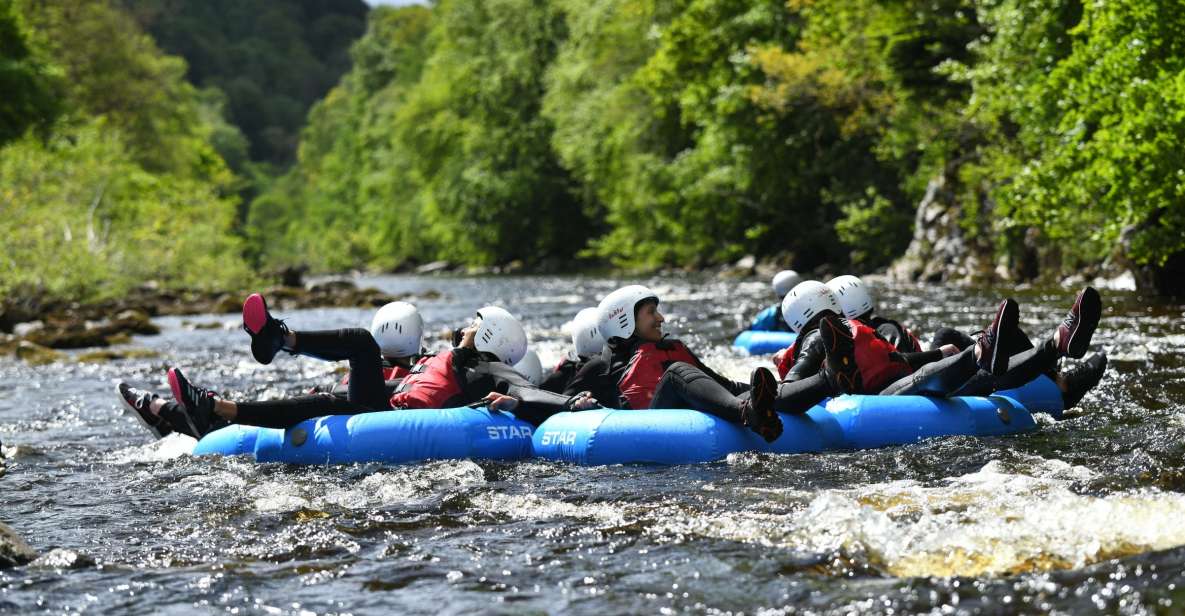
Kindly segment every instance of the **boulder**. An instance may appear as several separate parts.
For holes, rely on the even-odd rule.
[[[37,553],[10,527],[0,521],[0,570],[26,564],[37,558]]]

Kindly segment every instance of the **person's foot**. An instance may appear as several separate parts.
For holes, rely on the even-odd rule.
[[[248,296],[243,305],[243,328],[251,336],[251,350],[254,357],[260,364],[270,364],[277,352],[283,348],[285,336],[290,331],[283,321],[273,318],[268,311],[266,302],[262,295],[256,293]]]
[[[823,368],[824,374],[834,388],[840,393],[861,393],[863,386],[862,377],[855,358],[855,347],[853,334],[845,321],[836,315],[828,314],[821,319],[818,327],[826,352],[826,361]]]
[[[1009,360],[1008,349],[1012,348],[1012,340],[1018,330],[1019,311],[1017,302],[1011,298],[1007,298],[999,305],[993,322],[981,334],[976,342],[978,356],[977,360],[979,367],[995,376],[1001,376],[1007,372]]]
[[[214,410],[215,396],[212,391],[195,386],[186,379],[178,368],[171,368],[168,372],[168,380],[174,397],[184,411],[184,419],[192,433],[198,438],[211,431],[211,426],[215,420]]]
[[[163,438],[173,432],[171,425],[163,418],[151,410],[151,403],[160,397],[154,393],[146,390],[134,388],[121,381],[117,386],[117,392],[124,405],[137,419],[142,425],[158,439]]]
[[[1107,356],[1103,353],[1095,353],[1091,357],[1071,368],[1062,372],[1059,376],[1058,383],[1064,387],[1062,394],[1064,411],[1072,408],[1092,389],[1100,382],[1105,372],[1108,362]]]
[[[742,423],[758,434],[767,442],[773,442],[782,434],[783,426],[781,421],[773,407],[777,389],[777,381],[773,375],[768,369],[762,367],[755,369],[750,378],[751,389],[749,398],[742,403]]]
[[[1088,286],[1081,291],[1066,317],[1058,327],[1055,333],[1055,339],[1059,353],[1063,356],[1074,358],[1082,358],[1088,349],[1091,339],[1101,317],[1101,299],[1097,291],[1092,287]]]

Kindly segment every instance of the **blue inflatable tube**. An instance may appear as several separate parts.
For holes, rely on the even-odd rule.
[[[861,449],[913,443],[926,438],[955,435],[993,436],[1020,433],[1037,429],[1030,410],[1060,415],[1061,395],[1055,384],[1044,376],[1021,388],[997,393],[992,396],[943,399],[914,396],[841,396],[798,416],[781,414],[785,431],[774,443],[766,443],[749,429],[695,410],[599,410],[557,414],[544,422],[534,433],[534,454],[541,458],[587,465],[634,463],[684,464],[714,461],[740,451],[795,453]]]
[[[287,430],[232,425],[208,434],[197,443],[192,454],[253,455],[256,461],[304,464],[334,464],[364,462],[402,463],[436,459],[486,459],[515,460],[532,457],[532,426],[509,415],[464,407],[450,409],[385,411],[346,416],[329,416],[306,421]]]
[[[746,330],[737,335],[733,343],[733,347],[744,351],[752,355],[772,354],[793,344],[796,338],[796,334],[784,331],[766,331]]]

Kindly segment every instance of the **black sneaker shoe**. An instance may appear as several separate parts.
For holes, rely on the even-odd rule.
[[[751,386],[750,397],[742,403],[742,423],[758,434],[767,442],[774,442],[783,433],[783,426],[781,421],[773,407],[777,389],[777,381],[769,370],[765,368],[758,368],[752,373],[750,381]]]
[[[282,320],[278,320],[272,317],[267,308],[266,302],[262,295],[257,293],[249,295],[243,305],[243,328],[251,336],[251,350],[254,357],[260,364],[270,364],[277,352],[283,348],[284,338],[289,329]]]
[[[1062,394],[1064,411],[1077,405],[1084,396],[1100,382],[1105,372],[1108,362],[1107,356],[1103,353],[1097,353],[1075,366],[1063,372],[1060,379],[1065,388]]]
[[[837,391],[843,393],[860,393],[863,388],[861,373],[855,359],[855,347],[853,334],[846,321],[834,314],[827,314],[821,320],[818,327],[826,352],[826,360],[823,370],[825,376]]]
[[[1079,293],[1074,304],[1063,321],[1058,327],[1055,334],[1059,353],[1063,356],[1078,359],[1084,356],[1088,348],[1093,334],[1101,317],[1101,299],[1097,291],[1093,288],[1088,286]]]
[[[178,368],[171,368],[168,372],[168,380],[174,397],[185,412],[184,419],[188,427],[198,439],[211,431],[211,427],[215,420],[214,409],[215,396],[213,392],[193,385],[186,379]]]
[[[976,343],[979,350],[978,364],[980,368],[998,377],[1006,373],[1010,357],[1007,350],[1011,348],[1018,329],[1019,311],[1017,302],[1011,298],[1007,298],[999,306],[994,319],[990,326],[982,332]]]
[[[152,412],[150,407],[152,402],[160,397],[154,393],[146,390],[134,388],[122,382],[117,385],[117,392],[125,406],[137,419],[142,425],[158,439],[163,438],[173,432],[171,425],[162,417]]]

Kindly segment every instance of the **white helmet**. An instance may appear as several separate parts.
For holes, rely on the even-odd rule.
[[[505,309],[495,306],[486,306],[477,311],[477,315],[481,318],[481,322],[475,334],[475,346],[478,351],[492,353],[505,363],[512,366],[522,359],[527,349],[527,341],[526,334],[520,322]]]
[[[380,348],[383,355],[387,357],[407,357],[415,355],[420,352],[422,344],[423,320],[415,306],[407,302],[397,301],[382,306],[375,314],[370,328],[371,333]]]
[[[795,333],[800,333],[803,328],[813,318],[824,311],[830,311],[837,315],[842,315],[842,310],[838,302],[828,286],[818,281],[811,280],[798,283],[782,300],[782,316],[785,321]]]
[[[637,304],[646,299],[652,299],[658,301],[657,295],[647,287],[640,285],[630,285],[613,291],[600,301],[598,308],[598,328],[601,335],[607,340],[614,338],[628,338],[634,333],[635,325],[635,308]]]
[[[842,275],[831,280],[826,283],[836,297],[846,317],[852,320],[873,310],[873,302],[866,286],[860,278],[852,275]]]
[[[775,293],[778,298],[782,298],[794,288],[798,284],[802,282],[802,278],[798,273],[793,270],[784,270],[779,272],[773,277],[772,286]]]
[[[605,346],[605,341],[598,328],[598,308],[586,308],[579,311],[572,323],[572,339],[576,355],[585,357],[600,354]]]
[[[524,376],[529,382],[538,387],[543,382],[543,369],[540,359],[535,351],[528,349],[520,361],[514,364],[514,369]]]

